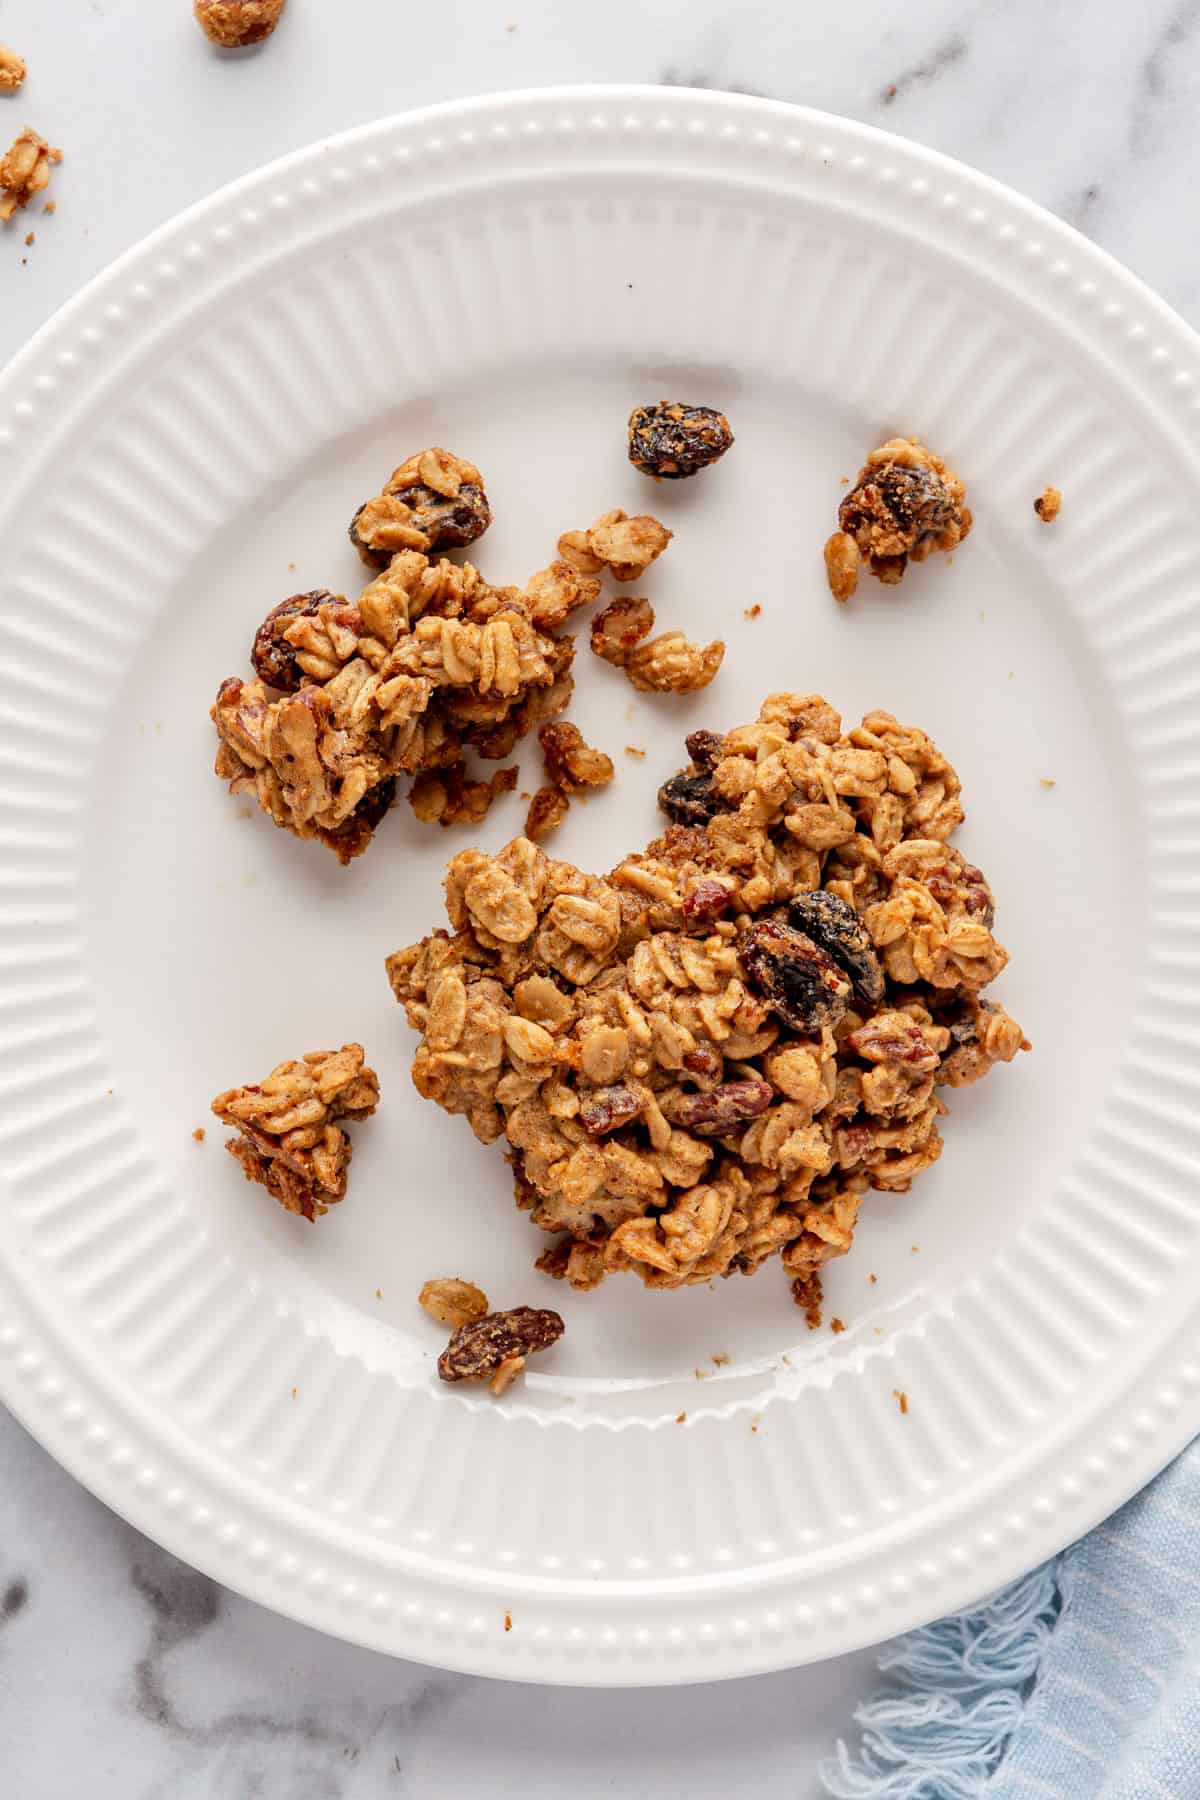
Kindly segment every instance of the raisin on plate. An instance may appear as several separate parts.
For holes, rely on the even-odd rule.
[[[638,470],[652,477],[671,480],[691,477],[723,456],[735,441],[726,416],[712,408],[663,401],[655,405],[634,408],[629,420],[629,459]]]

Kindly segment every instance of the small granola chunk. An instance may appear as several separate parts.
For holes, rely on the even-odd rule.
[[[438,1374],[443,1381],[486,1380],[496,1395],[502,1394],[524,1367],[527,1356],[553,1345],[562,1335],[565,1328],[561,1315],[551,1310],[522,1306],[503,1312],[493,1313],[458,1326],[438,1361]]]
[[[638,470],[652,477],[671,480],[688,478],[718,460],[733,445],[734,439],[726,415],[706,406],[692,406],[664,401],[654,405],[635,408],[629,417],[629,459]]]
[[[194,0],[194,15],[211,42],[223,48],[243,48],[258,43],[271,35],[279,22],[287,0]]]
[[[717,640],[704,647],[692,644],[682,632],[667,632],[645,642],[656,621],[653,609],[645,598],[618,598],[596,615],[591,630],[592,652],[622,670],[635,688],[648,692],[693,692],[708,686],[720,668],[726,650],[723,641]]]
[[[51,164],[62,162],[62,151],[49,145],[38,133],[26,126],[0,161],[0,221],[9,221],[17,211],[25,207],[33,196],[48,187]]]
[[[965,484],[948,466],[917,439],[894,438],[870,452],[854,486],[844,496],[839,507],[839,529],[824,545],[827,575],[834,598],[844,602],[856,589],[860,563],[883,584],[900,582],[909,561],[922,561],[934,550],[950,551],[968,535],[972,517],[965,505]]]
[[[281,1063],[260,1083],[227,1090],[212,1101],[212,1111],[227,1125],[235,1127],[240,1135],[226,1141],[226,1149],[241,1163],[246,1179],[260,1182],[289,1211],[313,1221],[345,1196],[352,1143],[336,1120],[363,1120],[375,1112],[380,1090],[376,1073],[365,1065],[362,1045],[351,1043],[338,1050],[307,1053],[301,1060]]]
[[[617,580],[623,582],[634,580],[660,555],[674,534],[650,515],[629,516],[620,508],[601,515],[585,533],[566,533],[559,541],[560,555],[581,572],[595,573],[599,567],[606,567]]]
[[[1062,497],[1060,489],[1048,485],[1043,492],[1033,503],[1035,512],[1043,522],[1050,523],[1058,518],[1061,507]]]
[[[576,726],[568,721],[559,721],[540,726],[538,736],[548,781],[568,795],[578,789],[606,786],[613,780],[614,764],[606,754],[589,746]]]
[[[528,808],[525,823],[525,836],[535,843],[540,844],[565,820],[570,809],[570,799],[568,793],[555,785],[547,784],[540,787],[533,795]]]
[[[412,455],[393,471],[381,493],[359,507],[351,522],[348,533],[364,564],[384,570],[395,553],[408,549],[425,552],[469,545],[480,537],[491,523],[491,513],[480,472],[474,465],[435,446]]]
[[[431,1318],[455,1330],[485,1317],[489,1310],[487,1296],[481,1289],[471,1283],[458,1278],[444,1278],[425,1281],[418,1296],[420,1306]]]
[[[26,64],[18,54],[5,45],[0,44],[0,90],[15,91],[21,87],[26,75]]]
[[[409,794],[409,804],[418,819],[426,823],[436,822],[444,828],[460,824],[474,825],[480,823],[500,796],[515,789],[519,771],[514,767],[495,771],[487,782],[467,778],[464,764],[458,763],[444,769],[424,771],[416,776]]]

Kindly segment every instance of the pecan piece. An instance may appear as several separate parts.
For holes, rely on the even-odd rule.
[[[769,1082],[753,1079],[742,1079],[722,1083],[706,1092],[682,1095],[671,1103],[669,1110],[672,1122],[701,1136],[721,1136],[765,1112],[773,1100],[773,1090]]]
[[[504,1365],[550,1346],[561,1337],[565,1328],[561,1317],[556,1311],[522,1306],[510,1310],[492,1313],[456,1328],[438,1361],[438,1375],[446,1382],[469,1380],[490,1380],[496,1378]]]
[[[600,1136],[620,1127],[640,1112],[645,1101],[645,1095],[623,1084],[596,1090],[581,1106],[578,1117],[580,1125],[592,1136]]]

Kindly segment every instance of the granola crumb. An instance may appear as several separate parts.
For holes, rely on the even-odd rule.
[[[52,199],[45,201],[42,210],[45,215],[54,215],[57,210],[57,202]]]
[[[624,746],[624,753],[636,759],[645,759],[647,753],[645,749],[628,744]]]
[[[877,1283],[877,1275],[872,1272],[868,1276],[869,1283],[873,1285]]]
[[[754,1414],[750,1423],[750,1429],[752,1433],[757,1434],[761,1421],[761,1414]]]
[[[206,1132],[204,1127],[198,1127],[193,1130],[191,1135],[194,1141],[201,1143],[205,1140]]]
[[[907,1394],[903,1390],[893,1389],[893,1396],[898,1399],[899,1410],[902,1415],[907,1415],[909,1408]]]
[[[234,1127],[238,1134],[226,1141],[226,1149],[241,1164],[246,1180],[262,1184],[285,1209],[312,1222],[344,1198],[353,1145],[338,1120],[362,1120],[375,1113],[380,1090],[376,1073],[365,1065],[362,1045],[347,1044],[337,1051],[317,1051],[277,1065],[263,1081],[228,1090],[214,1098],[211,1109],[224,1124]]]
[[[911,1247],[911,1253],[916,1254],[920,1253],[920,1247],[914,1243]]]
[[[1040,784],[1043,788],[1052,789],[1057,785],[1056,779],[1055,778],[1040,778]]]
[[[728,1365],[730,1361],[730,1356],[727,1352],[711,1353],[711,1360],[715,1366],[720,1367]]]
[[[694,1367],[694,1378],[698,1381],[702,1381],[708,1378],[709,1372],[698,1367]]]
[[[248,47],[263,41],[273,33],[279,22],[287,0],[194,0],[194,15],[208,39],[216,46],[229,49]]]
[[[760,603],[756,603],[744,610],[744,617],[748,620],[755,620],[761,616],[763,610]]]
[[[378,1300],[382,1300],[382,1292],[380,1287],[376,1287],[374,1297]]]
[[[26,235],[24,239],[24,245],[27,247],[31,247],[35,241],[35,232],[31,229]]]
[[[51,165],[62,161],[62,151],[49,145],[38,133],[27,127],[18,136],[0,161],[0,221],[6,222],[48,185]]]
[[[971,515],[965,504],[965,483],[947,464],[916,438],[893,438],[870,452],[853,488],[840,499],[837,530],[824,545],[827,576],[833,597],[842,603],[855,592],[860,566],[887,586],[900,583],[909,562],[922,562],[934,551],[950,552],[970,533]]]
[[[587,744],[578,728],[568,720],[555,720],[542,725],[537,732],[547,781],[566,795],[582,788],[602,787],[610,783],[614,775],[614,766],[609,756]]]
[[[0,90],[14,92],[20,88],[26,77],[26,64],[18,54],[5,45],[0,44]]]
[[[1059,515],[1062,499],[1061,491],[1049,484],[1033,504],[1035,512],[1044,523],[1052,523]]]
[[[504,1632],[510,1632],[513,1628],[513,1624],[511,1612],[506,1610],[504,1614],[503,1626]]]
[[[642,597],[621,597],[613,601],[592,619],[590,642],[593,653],[622,671],[638,691],[688,693],[707,687],[720,668],[725,652],[725,642],[716,639],[705,648],[694,644],[681,632],[667,632],[650,639],[656,617],[650,602]]]
[[[687,1419],[687,1415],[686,1411],[682,1411],[676,1415],[674,1422],[680,1424],[685,1423]]]
[[[569,812],[571,802],[568,793],[553,784],[545,784],[531,797],[525,820],[524,835],[535,844],[540,844],[563,823]]]
[[[835,1334],[840,1334],[846,1331],[846,1327],[843,1321],[838,1316],[833,1316],[830,1321],[830,1330]]]
[[[291,1397],[294,1402],[297,1399],[299,1390],[298,1387],[293,1386],[291,1390]]]

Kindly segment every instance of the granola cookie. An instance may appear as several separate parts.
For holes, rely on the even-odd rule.
[[[523,837],[492,858],[472,849],[452,859],[445,880],[448,927],[388,958],[389,980],[420,1040],[412,1071],[419,1093],[466,1120],[484,1143],[504,1139],[515,1172],[517,1205],[557,1241],[538,1260],[542,1269],[589,1289],[613,1271],[633,1271],[650,1287],[676,1287],[755,1268],[778,1255],[802,1305],[816,1310],[822,1264],[849,1249],[859,1206],[868,1191],[902,1192],[942,1154],[940,1090],[970,1083],[1029,1045],[1009,1014],[979,996],[1008,960],[993,933],[994,905],[986,879],[946,840],[962,816],[957,776],[927,735],[877,711],[850,732],[820,695],[774,694],[750,725],[689,736],[690,765],[661,790],[671,823],[663,835],[601,879],[551,858]]]

